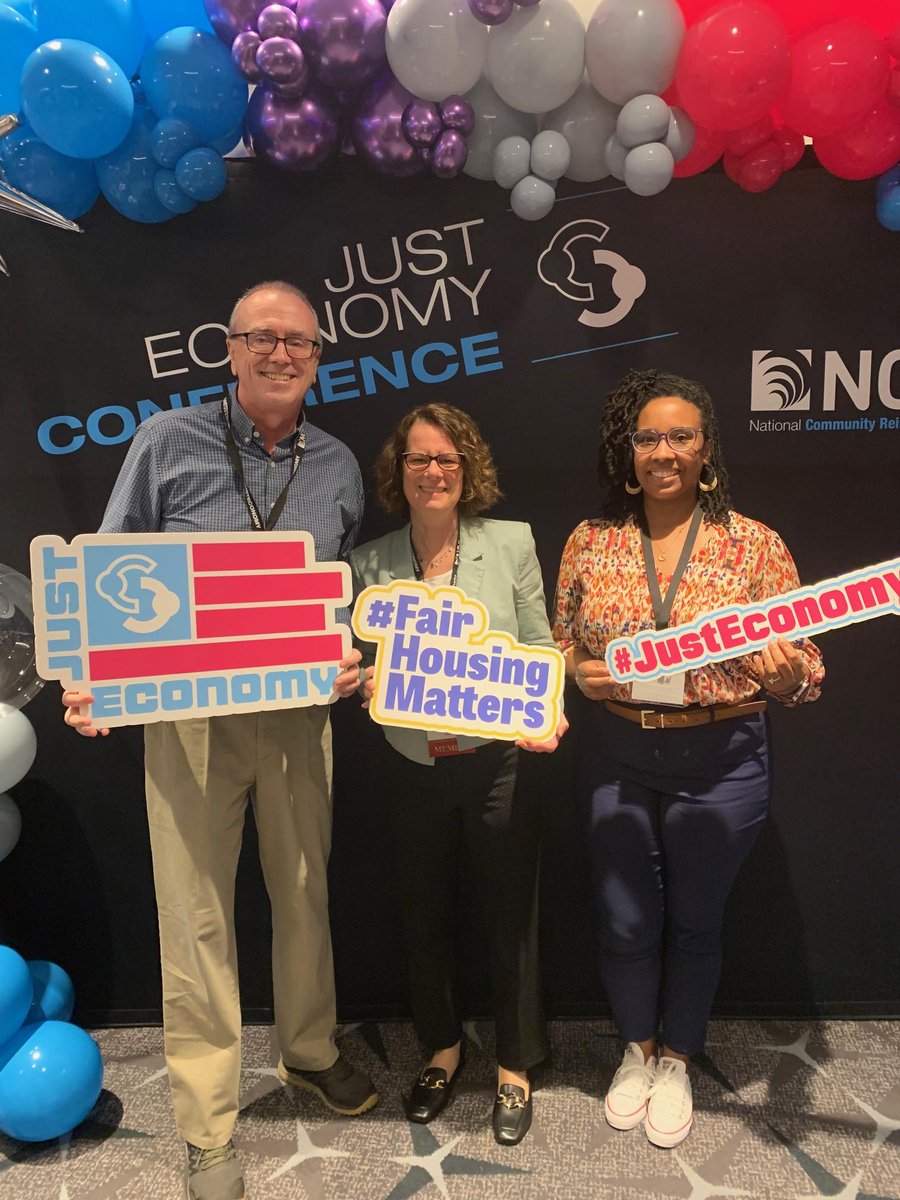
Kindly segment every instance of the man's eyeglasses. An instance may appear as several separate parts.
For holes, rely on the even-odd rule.
[[[461,453],[444,453],[437,455],[429,455],[422,453],[409,452],[400,455],[408,470],[415,472],[422,472],[428,469],[432,461],[436,462],[442,471],[453,472],[459,470],[466,456]]]
[[[629,434],[630,443],[637,454],[653,452],[659,444],[660,440],[665,440],[672,451],[679,452],[685,452],[694,447],[698,435],[702,435],[702,430],[689,427],[676,427],[671,429],[666,433],[661,433],[653,429],[642,429]]]
[[[286,337],[277,337],[270,333],[262,331],[250,331],[230,333],[227,337],[232,338],[244,337],[249,351],[258,354],[270,354],[274,352],[278,343],[283,341],[287,354],[294,359],[310,359],[317,350],[321,349],[321,345],[318,341],[299,335],[290,335]]]

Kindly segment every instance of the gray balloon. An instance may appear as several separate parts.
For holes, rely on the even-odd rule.
[[[663,141],[669,131],[670,107],[659,95],[645,94],[628,101],[622,108],[617,119],[616,136],[623,145],[630,148],[651,142]]]
[[[693,121],[683,109],[673,106],[670,110],[669,127],[663,142],[672,153],[675,163],[679,162],[689,154],[693,147],[696,134],[696,127]]]
[[[604,156],[608,172],[620,181],[624,181],[625,176],[624,171],[625,158],[630,151],[621,144],[614,133],[607,140],[604,147]]]
[[[614,133],[618,109],[598,94],[585,77],[575,93],[566,103],[546,114],[542,120],[542,128],[560,131],[569,144],[571,159],[564,177],[579,182],[595,182],[609,175],[603,152],[608,137]]]
[[[532,175],[528,175],[516,184],[511,193],[510,202],[515,214],[525,220],[539,220],[551,211],[555,201],[555,190],[550,184]]]
[[[545,181],[554,182],[564,175],[569,166],[571,154],[567,139],[555,129],[546,129],[535,137],[531,145],[530,164],[532,173]]]
[[[19,839],[22,825],[21,814],[14,800],[4,793],[0,793],[0,861],[6,858],[15,847]]]
[[[676,0],[600,0],[586,30],[585,59],[590,81],[600,94],[612,102],[622,106],[635,97],[648,93],[660,95],[672,82],[685,29],[684,17]]]
[[[624,164],[624,180],[628,189],[637,194],[645,196],[655,195],[663,190],[672,179],[675,163],[671,152],[664,144],[657,142],[639,146],[628,151]]]
[[[511,189],[529,173],[531,152],[531,145],[528,139],[515,135],[503,139],[494,150],[493,161],[493,178],[502,188]]]
[[[471,177],[487,181],[493,180],[492,164],[494,151],[499,142],[508,136],[518,135],[530,140],[537,131],[537,119],[534,115],[518,112],[501,100],[486,77],[482,78],[464,97],[472,107],[476,118],[474,130],[468,139],[468,157],[462,172]]]

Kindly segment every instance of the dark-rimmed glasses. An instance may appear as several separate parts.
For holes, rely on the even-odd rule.
[[[321,342],[299,335],[289,335],[285,337],[280,337],[264,331],[247,331],[227,334],[229,338],[236,338],[240,337],[245,338],[248,350],[257,354],[270,354],[274,352],[278,343],[283,342],[288,355],[293,359],[310,359],[317,350],[321,349]]]
[[[400,456],[409,471],[416,472],[422,472],[428,469],[432,461],[436,462],[442,471],[453,472],[458,471],[465,459],[465,455],[461,453],[444,453],[436,455],[430,455],[414,452],[407,452]]]
[[[665,440],[670,449],[675,452],[683,452],[688,451],[694,447],[698,435],[702,435],[703,430],[690,427],[676,427],[663,434],[653,428],[637,430],[628,436],[635,453],[642,454],[652,452],[659,444],[660,440]]]

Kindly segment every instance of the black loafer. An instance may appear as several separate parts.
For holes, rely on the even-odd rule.
[[[494,1102],[492,1118],[493,1133],[496,1142],[502,1145],[516,1145],[525,1137],[532,1123],[533,1110],[531,1093],[526,1100],[524,1089],[516,1085],[504,1084],[500,1087]]]
[[[406,1116],[413,1123],[426,1124],[436,1118],[446,1105],[463,1065],[462,1057],[450,1078],[444,1069],[435,1067],[425,1067],[413,1086],[405,1105]]]

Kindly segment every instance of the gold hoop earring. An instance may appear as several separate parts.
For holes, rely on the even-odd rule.
[[[700,479],[698,481],[699,490],[705,493],[709,493],[715,490],[718,485],[717,476],[713,468],[709,468],[713,471],[711,483],[704,483],[702,479],[702,470]],[[710,465],[705,462],[703,469],[704,470]]]
[[[624,484],[625,491],[632,496],[636,496],[642,492],[642,486],[639,484],[631,485],[627,480]]]

